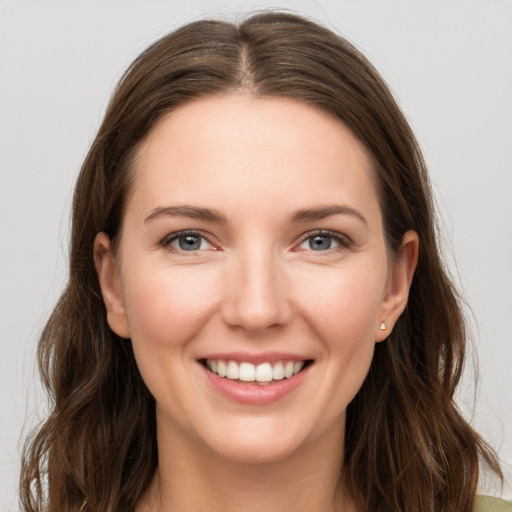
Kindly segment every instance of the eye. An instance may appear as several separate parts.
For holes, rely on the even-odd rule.
[[[196,232],[177,232],[179,233],[174,233],[166,237],[162,242],[163,246],[172,251],[196,252],[213,248],[212,244],[202,235]]]
[[[320,232],[310,233],[303,240],[299,246],[299,249],[316,251],[317,252],[327,251],[333,249],[337,249],[341,247],[350,247],[351,241],[342,235],[329,232]]]

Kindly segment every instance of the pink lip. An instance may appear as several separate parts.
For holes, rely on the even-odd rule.
[[[302,371],[290,378],[276,381],[270,384],[261,386],[257,384],[247,383],[243,383],[218,376],[199,363],[200,366],[209,382],[215,390],[228,399],[237,403],[249,405],[265,405],[278,401],[298,388],[309,372],[311,365],[306,366]],[[222,357],[212,357],[212,359],[224,359],[225,355]],[[279,360],[290,359],[290,357],[276,359]],[[241,360],[248,361],[246,358]],[[266,358],[265,361],[270,361]]]
[[[228,353],[214,353],[203,356],[201,359],[219,360],[240,362],[249,362],[253,364],[260,364],[266,362],[273,363],[279,361],[301,361],[309,359],[309,358],[303,356],[282,352],[269,352],[258,354],[253,354],[241,352],[230,352]]]

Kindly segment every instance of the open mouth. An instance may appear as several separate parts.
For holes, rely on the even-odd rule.
[[[312,364],[314,360],[307,360],[295,361],[287,360],[271,362],[265,362],[258,364],[253,364],[249,362],[239,362],[230,360],[214,359],[201,359],[199,361],[206,369],[220,377],[241,383],[251,383],[261,385],[268,385],[280,381],[292,378],[299,373]]]

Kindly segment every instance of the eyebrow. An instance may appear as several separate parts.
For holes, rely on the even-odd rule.
[[[323,219],[330,216],[337,215],[349,215],[357,218],[367,226],[369,225],[366,219],[360,211],[348,205],[342,205],[334,204],[332,205],[325,205],[299,210],[292,214],[291,219],[294,222],[299,222],[317,220]]]
[[[199,207],[188,205],[175,206],[157,207],[145,218],[144,222],[146,223],[161,217],[184,217],[201,220],[226,224],[227,220],[226,216],[217,210],[208,208]],[[350,215],[357,218],[368,227],[368,222],[359,210],[347,205],[335,205],[325,205],[298,210],[291,215],[291,222],[299,222],[319,220],[335,215]]]
[[[213,209],[184,205],[179,206],[175,206],[157,207],[145,218],[144,222],[146,223],[151,221],[160,217],[184,217],[220,223],[223,224],[227,223],[227,218],[217,210]]]

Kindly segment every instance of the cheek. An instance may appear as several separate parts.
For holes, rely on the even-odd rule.
[[[369,268],[358,270],[338,269],[330,274],[329,279],[321,280],[308,278],[308,282],[302,282],[310,292],[302,295],[303,299],[301,306],[302,316],[307,319],[308,329],[313,330],[315,338],[320,341],[318,360],[321,365],[323,375],[317,390],[320,410],[327,411],[318,415],[319,429],[325,429],[346,411],[347,407],[359,391],[368,373],[373,358],[375,346],[375,327],[378,321],[381,302],[384,293],[386,277],[384,272],[380,272],[377,267],[376,271]]]
[[[145,383],[158,404],[175,404],[164,408],[167,412],[174,411],[176,421],[182,421],[185,416],[187,392],[180,386],[187,381],[190,361],[194,360],[190,353],[194,346],[193,341],[207,322],[216,306],[218,280],[210,273],[202,273],[196,269],[193,273],[184,268],[174,268],[167,266],[150,265],[137,268],[137,272],[125,272],[129,278],[123,285],[124,296],[133,349],[138,368]]]
[[[136,343],[148,343],[170,347],[182,344],[193,337],[206,321],[215,305],[215,300],[218,284],[214,274],[194,269],[151,266],[145,269],[138,269],[136,273],[125,273],[132,277],[123,286],[127,316],[132,339]]]
[[[322,269],[315,273],[304,273],[296,278],[296,282],[300,284],[297,288],[298,303],[303,315],[332,349],[349,349],[353,345],[357,345],[364,341],[374,342],[374,333],[384,292],[386,275],[378,266],[369,266],[359,269],[331,268],[323,275]]]

